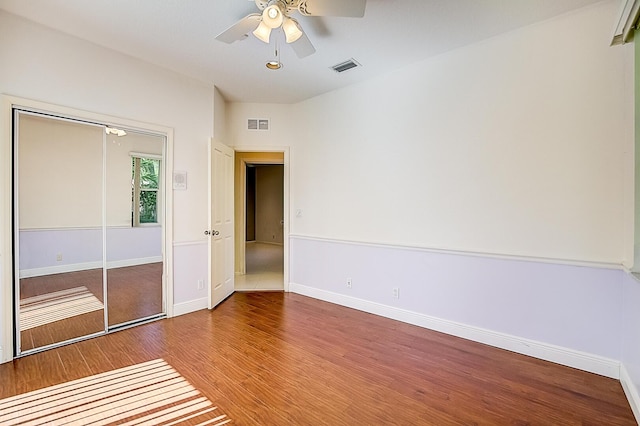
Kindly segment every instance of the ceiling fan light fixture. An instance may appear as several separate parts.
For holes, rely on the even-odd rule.
[[[107,135],[111,134],[116,135],[119,137],[121,137],[127,135],[126,131],[124,131],[124,130],[111,127],[105,127],[105,132]]]
[[[262,23],[263,23],[270,28],[273,29],[280,27],[283,23],[284,17],[283,13],[278,3],[275,3],[265,8],[262,14]]]
[[[284,19],[282,26],[284,31],[286,39],[286,43],[292,43],[296,41],[301,37],[303,33],[300,28],[298,24],[294,19],[288,17]]]
[[[265,25],[264,21],[261,21],[259,25],[253,32],[254,35],[263,42],[268,44],[270,40],[271,29],[269,26]]]

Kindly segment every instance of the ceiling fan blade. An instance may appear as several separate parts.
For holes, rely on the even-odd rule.
[[[303,58],[312,54],[316,52],[315,48],[310,41],[305,33],[303,32],[299,39],[292,43],[290,45],[298,57],[299,58]]]
[[[227,43],[233,43],[234,41],[242,39],[245,35],[257,28],[262,18],[261,14],[256,13],[248,15],[215,37],[218,40]]]
[[[299,6],[299,10],[302,15],[311,16],[329,16],[352,17],[363,17],[365,12],[366,0],[301,0]]]

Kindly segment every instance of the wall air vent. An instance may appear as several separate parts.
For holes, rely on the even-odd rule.
[[[264,131],[269,130],[269,120],[267,119],[248,119],[247,124],[247,129],[250,130]]]
[[[352,58],[350,59],[346,61],[335,65],[330,68],[337,72],[341,73],[356,67],[362,66]]]

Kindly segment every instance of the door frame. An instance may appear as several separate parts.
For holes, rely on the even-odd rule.
[[[236,153],[250,152],[254,153],[283,153],[283,159],[282,163],[272,160],[260,158],[241,158],[240,181],[234,187],[234,199],[240,196],[241,204],[237,217],[236,231],[235,274],[246,274],[246,253],[245,249],[246,231],[246,164],[283,164],[283,222],[283,288],[285,292],[289,292],[289,252],[290,248],[289,239],[290,213],[290,149],[288,146],[276,147],[254,146],[243,145],[234,147]]]
[[[0,169],[2,173],[0,177],[0,266],[1,270],[0,281],[0,308],[2,327],[0,327],[0,363],[11,361],[14,357],[14,300],[13,296],[14,278],[14,259],[13,246],[14,240],[13,223],[14,213],[12,196],[13,192],[13,107],[20,107],[31,110],[89,122],[103,123],[135,130],[152,132],[166,135],[164,175],[163,184],[165,189],[163,218],[162,247],[164,266],[163,281],[166,297],[166,317],[173,316],[173,193],[172,189],[174,145],[173,138],[173,128],[67,107],[9,95],[0,95]]]

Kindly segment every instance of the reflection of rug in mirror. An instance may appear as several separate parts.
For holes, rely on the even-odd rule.
[[[23,299],[20,302],[20,313],[19,318],[21,331],[36,327],[53,322],[73,317],[79,315],[103,309],[103,305],[85,286],[73,288]]]
[[[121,425],[171,425],[189,421],[193,424],[220,426],[231,421],[224,415],[218,415],[213,412],[217,409],[208,399],[204,397],[175,370],[162,359],[152,361],[96,375],[0,400],[0,424],[5,425],[31,424],[36,425],[62,424],[99,426],[113,423]]]

